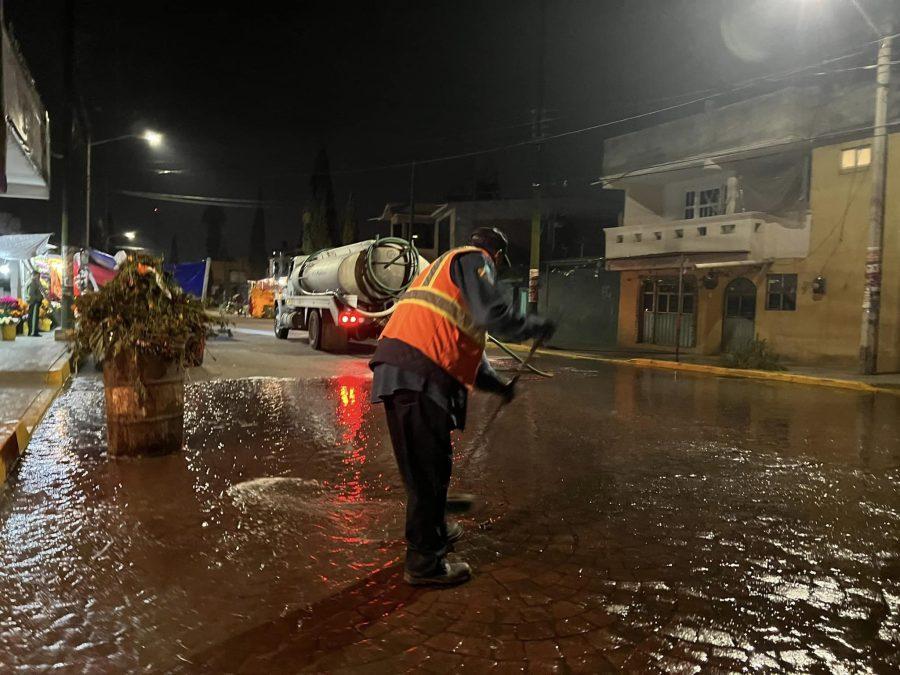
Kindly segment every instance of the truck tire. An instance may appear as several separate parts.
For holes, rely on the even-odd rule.
[[[283,340],[287,339],[289,331],[289,328],[283,328],[279,326],[279,318],[278,307],[276,303],[275,307],[274,330],[275,338]]]
[[[330,311],[320,311],[321,325],[321,331],[320,348],[325,351],[336,353],[346,353],[349,339],[348,332],[335,323],[333,319]]]
[[[322,349],[322,324],[321,315],[318,309],[313,309],[309,311],[308,320],[308,324],[309,344],[311,348],[318,351]]]

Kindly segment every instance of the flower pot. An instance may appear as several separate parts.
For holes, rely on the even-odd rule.
[[[156,355],[139,353],[138,355],[123,353],[105,361],[103,367],[107,420],[108,454],[112,456],[132,456],[164,454],[180,450],[183,443],[184,373],[180,364],[162,359]],[[139,379],[143,386],[143,394],[138,383]]]
[[[0,332],[2,332],[2,341],[11,341],[15,340],[17,332],[17,326],[13,324],[3,324],[0,328]]]
[[[46,319],[39,319],[39,330],[42,332],[49,332],[52,328],[52,321],[48,318]]]
[[[200,367],[203,363],[205,348],[206,336],[201,336],[199,339],[187,342],[185,357],[185,365],[188,367]]]

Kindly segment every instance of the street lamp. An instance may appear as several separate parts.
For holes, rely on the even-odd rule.
[[[141,134],[128,134],[95,141],[89,141],[86,145],[86,170],[85,174],[86,194],[86,199],[85,212],[86,216],[85,225],[85,243],[86,249],[90,247],[91,190],[92,156],[92,148],[128,139],[137,139],[145,141],[152,148],[159,148],[163,142],[163,135],[159,132],[147,129]]]
[[[146,130],[142,136],[142,137],[151,147],[155,148],[159,147],[162,143],[163,139],[163,135],[158,132],[150,130]]]
[[[126,239],[130,241],[134,241],[136,237],[136,232],[134,231],[127,231],[123,233],[123,235]]]

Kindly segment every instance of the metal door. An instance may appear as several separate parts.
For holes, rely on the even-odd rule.
[[[754,283],[748,279],[740,277],[731,281],[725,289],[725,303],[723,329],[723,351],[730,352],[745,345],[754,339],[755,333],[756,287]]]
[[[677,328],[678,314],[678,277],[646,278],[642,280],[640,291],[641,314],[638,341],[642,343],[670,346],[676,346],[676,334],[679,334],[679,343],[682,348],[695,347],[696,331],[695,310],[697,290],[695,277],[685,276],[682,288],[681,327]]]

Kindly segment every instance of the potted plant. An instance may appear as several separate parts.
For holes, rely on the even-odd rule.
[[[52,320],[52,307],[50,301],[45,298],[41,303],[39,311],[39,330],[42,332],[49,332],[52,328],[53,323]]]
[[[175,451],[181,448],[183,439],[184,369],[192,359],[188,348],[206,335],[208,319],[200,302],[185,294],[169,274],[163,273],[161,261],[140,255],[131,257],[121,265],[115,278],[97,292],[80,295],[75,304],[78,317],[75,333],[75,357],[92,355],[98,363],[102,363],[106,404],[108,451],[112,456],[156,454]]]
[[[15,339],[17,333],[24,314],[19,299],[13,296],[4,296],[0,298],[0,330],[3,341],[11,341]]]

